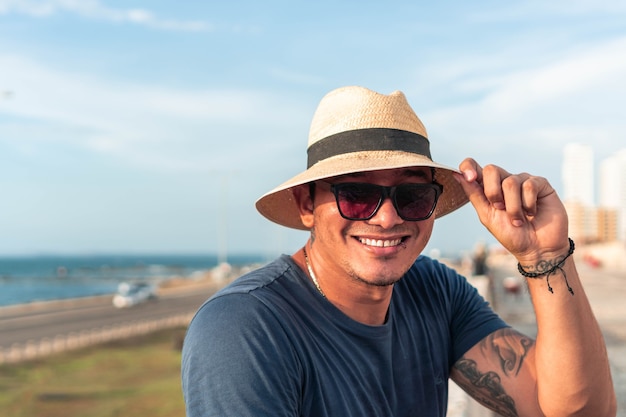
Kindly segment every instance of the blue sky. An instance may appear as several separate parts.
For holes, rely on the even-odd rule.
[[[233,252],[292,253],[305,241],[306,234],[275,226],[257,214],[253,204],[260,195],[304,169],[309,120],[323,94],[343,85],[362,85],[383,93],[402,90],[428,129],[434,159],[455,166],[466,157],[548,177],[559,191],[562,148],[568,142],[592,143],[597,162],[626,146],[626,6],[615,1],[445,1],[441,2],[299,1],[208,1],[0,0],[0,255],[72,253],[198,253]],[[477,240],[491,241],[469,206],[437,221],[429,249],[455,250],[471,249]]]

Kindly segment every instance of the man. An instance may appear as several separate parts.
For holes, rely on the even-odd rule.
[[[182,381],[188,416],[445,416],[449,377],[475,398],[503,416],[615,416],[616,402],[603,338],[586,298],[573,261],[574,243],[568,240],[566,211],[547,180],[527,174],[513,175],[494,165],[482,167],[471,158],[461,162],[459,171],[432,161],[426,131],[400,91],[385,96],[361,87],[345,87],[325,95],[314,116],[309,134],[308,169],[258,199],[257,208],[266,218],[284,226],[311,231],[304,248],[240,278],[205,302],[190,325],[183,349]],[[463,277],[440,263],[420,255],[431,235],[434,222],[470,200],[483,224],[520,263],[520,270],[527,278],[537,317],[538,333],[536,341],[507,327]]]

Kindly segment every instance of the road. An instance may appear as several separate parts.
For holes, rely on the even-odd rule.
[[[195,312],[199,307],[215,290],[215,286],[204,285],[161,292],[158,298],[133,307],[120,309],[116,308],[112,305],[112,296],[91,297],[89,298],[0,308],[0,347],[7,348],[14,344],[25,344],[30,341],[39,340],[94,329],[121,325],[134,322],[155,320]]]

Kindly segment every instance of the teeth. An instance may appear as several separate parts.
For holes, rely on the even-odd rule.
[[[402,240],[401,239],[387,240],[379,240],[363,238],[359,238],[359,241],[363,244],[370,246],[383,247],[389,247],[396,246],[400,244]]]

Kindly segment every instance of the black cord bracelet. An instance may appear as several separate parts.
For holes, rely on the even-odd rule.
[[[574,294],[573,290],[569,285],[565,271],[562,268],[567,258],[573,254],[575,249],[574,241],[568,237],[570,246],[567,255],[560,261],[551,268],[543,272],[526,272],[518,261],[518,269],[519,273],[525,277],[534,279],[541,277],[545,275],[547,280],[548,290],[552,293],[554,292],[549,282],[550,275],[554,274],[558,269],[563,273],[568,290],[573,296]]]

